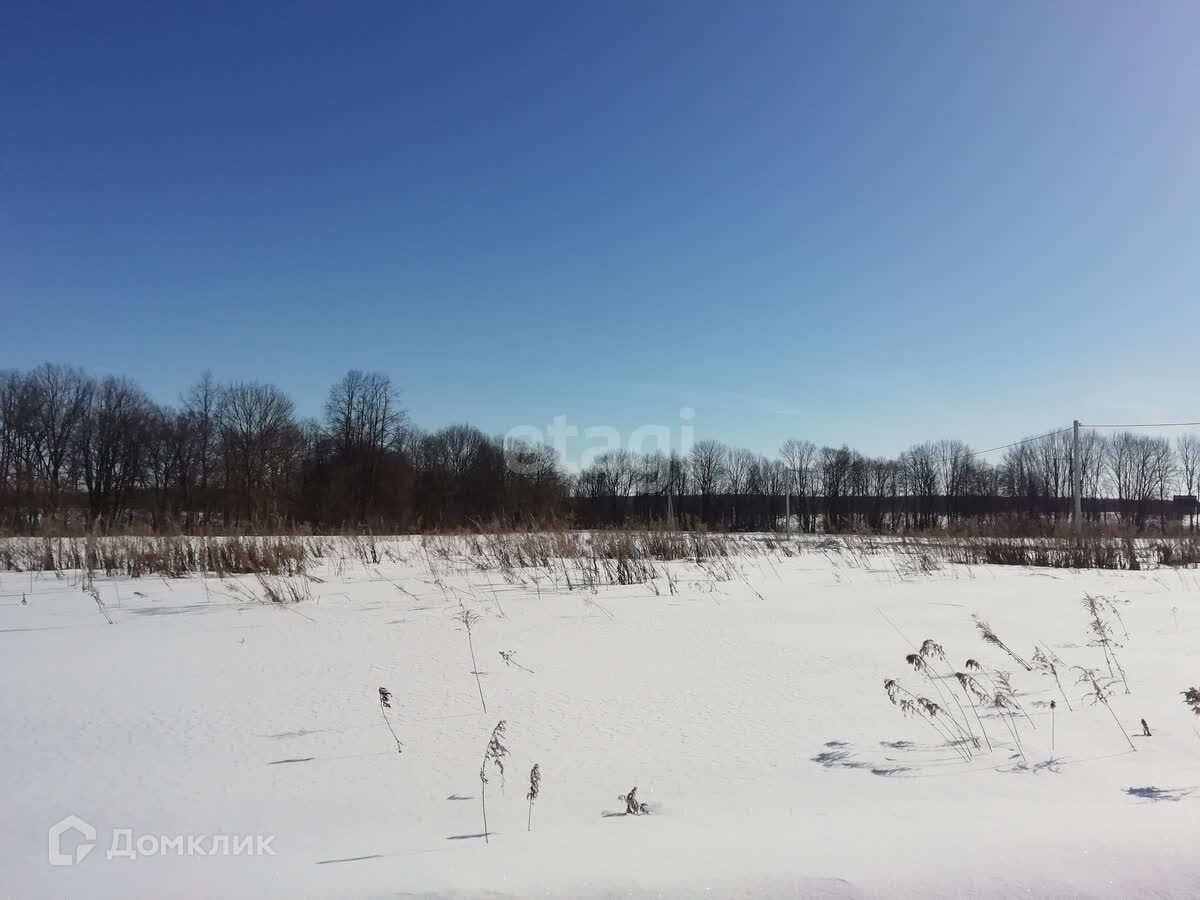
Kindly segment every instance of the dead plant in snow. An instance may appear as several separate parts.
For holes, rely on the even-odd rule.
[[[938,694],[944,707],[948,702],[940,684],[942,674],[934,668],[934,661],[946,661],[944,649],[932,639],[926,639],[922,644],[918,653],[908,654],[905,658],[907,663],[917,672],[922,675]],[[951,689],[950,696],[962,717],[962,723],[947,710],[947,718],[952,724],[962,740],[967,741],[976,748],[980,746],[979,741],[970,726],[964,710]]]
[[[1035,730],[1036,726],[1016,698],[1016,693],[1006,672],[996,671],[990,674],[979,662],[973,659],[968,659],[963,666],[968,671],[955,673],[955,677],[962,688],[972,696],[973,700],[985,707],[990,707],[1008,731],[1023,761],[1026,761],[1016,719],[1017,714],[1024,717]],[[980,678],[987,682],[986,688],[981,682]]]
[[[1101,704],[1107,709],[1115,724],[1126,739],[1131,749],[1136,752],[1137,748],[1124,730],[1111,707],[1110,702],[1111,692],[1118,680],[1114,678],[1104,679],[1098,676],[1094,669],[1077,666],[1073,668],[1081,673],[1077,683],[1087,686],[1087,693],[1085,699],[1092,704]]]
[[[506,665],[516,667],[533,675],[534,671],[524,666],[515,660],[516,651],[512,650],[501,650],[499,653]]]
[[[1048,648],[1045,654],[1041,648],[1036,648],[1032,659],[1034,666],[1044,674],[1053,677],[1068,707],[1068,710],[1073,710],[1059,678],[1056,662],[1061,662]]]
[[[108,608],[104,603],[102,599],[99,591],[94,585],[89,583],[89,585],[85,590],[94,600],[109,625],[116,623]]]
[[[504,772],[503,758],[510,753],[503,743],[506,727],[506,720],[500,720],[493,730],[479,771],[479,776],[481,784],[481,797],[485,843],[490,843],[488,836],[488,826],[486,812],[486,787],[489,782],[486,772],[489,760],[500,773],[502,788]]]
[[[889,700],[895,706],[906,716],[914,716],[927,724],[939,737],[946,742],[968,762],[971,758],[959,735],[938,717],[943,710],[935,703],[927,698],[917,696],[901,686],[895,679],[886,679],[883,684]]]
[[[1016,692],[1011,684],[1009,673],[998,670],[994,673],[995,677],[994,682],[997,686],[997,692],[1003,695],[1006,705],[1022,715],[1036,731],[1036,725],[1025,710],[1016,700]]]
[[[635,786],[626,794],[618,796],[618,800],[626,804],[625,815],[641,815],[650,813],[648,805],[637,800],[637,786]]]
[[[533,802],[538,798],[540,791],[540,782],[541,778],[539,765],[535,763],[530,772],[530,787],[527,795],[527,799],[529,803],[529,808],[527,820],[527,831],[531,831],[531,819]]]
[[[1182,692],[1184,702],[1196,715],[1200,715],[1200,688],[1196,687],[1192,687]]]
[[[1032,667],[1023,659],[1013,651],[997,636],[988,623],[977,615],[973,615],[972,618],[984,641],[1002,650],[1027,671],[1032,671]]]
[[[962,691],[968,698],[989,751],[993,750],[991,743],[982,719],[979,715],[978,709],[981,704],[985,706],[991,705],[991,699],[974,677],[962,672],[953,672],[954,677]]]
[[[1009,694],[998,692],[992,697],[992,705],[1001,720],[1009,731],[1012,737],[1023,762],[1028,763],[1020,741],[1019,730],[1016,720],[1016,710],[1020,708],[1011,698]]]
[[[475,677],[483,711],[486,715],[487,710],[473,646],[473,627],[481,620],[481,616],[461,605],[460,611],[452,618],[464,627],[467,635],[472,665],[472,672]]]
[[[1093,637],[1088,646],[1100,647],[1104,654],[1110,678],[1119,679],[1124,686],[1126,694],[1130,693],[1125,673],[1116,655],[1116,649],[1124,646],[1115,640],[1109,621],[1104,618],[1102,612],[1111,612],[1119,616],[1115,606],[1110,598],[1085,594],[1082,604],[1090,616],[1089,629]]]
[[[383,687],[378,688],[381,714],[392,736],[396,743],[398,754],[402,754],[402,744],[390,722],[387,715],[387,710],[391,708],[391,692]]]

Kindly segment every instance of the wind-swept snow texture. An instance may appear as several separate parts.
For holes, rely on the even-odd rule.
[[[0,573],[0,894],[17,897],[700,896],[1195,896],[1200,894],[1200,734],[1179,693],[1200,680],[1200,584],[1194,571],[1111,572],[944,566],[930,571],[899,564],[893,550],[845,555],[829,548],[748,556],[720,569],[688,562],[658,563],[656,582],[577,591],[545,572],[481,570],[468,557],[435,559],[415,541],[397,541],[398,561],[376,565],[343,558],[310,568],[311,601],[270,603],[256,578],[95,579],[108,619],[74,573]],[[904,661],[926,637],[944,646],[952,671],[971,659],[1007,673],[1030,720],[1014,718],[1028,763],[1024,764],[995,709],[980,716],[995,749],[974,751],[968,763],[921,720],[904,717],[881,687],[887,677],[930,697],[933,688]],[[978,635],[975,613],[1025,660],[1042,644],[1067,664],[1106,670],[1103,650],[1090,645],[1084,593],[1114,598],[1129,636],[1114,624],[1131,693],[1118,686],[1110,701],[1124,736],[1106,709],[1086,704],[1074,671],[1059,671],[1074,711],[1068,711],[1051,676],[1024,670]],[[95,847],[74,865],[49,865],[47,830],[71,814],[96,828]],[[133,836],[184,836],[184,852],[107,859],[117,829]],[[214,835],[269,836],[274,855],[187,855],[188,836],[212,849]],[[489,844],[482,839],[480,764],[493,728],[506,721],[504,777],[488,764]],[[636,786],[649,815],[626,816],[620,796]],[[479,685],[460,617],[464,608],[481,617],[472,627]],[[540,763],[541,782],[529,832],[528,771]],[[403,752],[381,716],[380,686],[392,693],[387,714]]]

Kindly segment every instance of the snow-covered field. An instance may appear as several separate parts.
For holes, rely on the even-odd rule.
[[[311,599],[285,605],[264,602],[257,578],[95,579],[111,625],[75,573],[0,573],[0,889],[11,897],[484,895],[857,896],[1195,896],[1200,893],[1200,736],[1179,692],[1200,681],[1200,582],[1195,571],[1086,572],[948,566],[924,572],[891,550],[865,555],[824,551],[748,556],[727,567],[659,563],[655,583],[572,590],[548,577],[514,583],[463,558],[437,559],[402,541],[392,562],[332,561],[309,569]],[[1014,719],[1028,762],[1023,765],[1006,724],[993,710],[981,719],[991,743],[964,760],[926,724],[887,702],[885,677],[937,699],[904,657],[928,637],[939,641],[956,671],[970,658],[1010,675],[1029,719]],[[1112,596],[1130,637],[1113,624],[1131,693],[1118,686],[1111,701],[1120,729],[1103,706],[1086,706],[1074,672],[1060,671],[1072,712],[1049,675],[1027,671],[980,637],[970,616],[978,613],[1023,658],[1043,642],[1064,662],[1107,670],[1102,650],[1090,646],[1084,593]],[[73,866],[49,864],[47,830],[71,814],[97,830],[93,849]],[[482,839],[479,768],[492,728],[507,721],[505,777],[490,768],[487,798],[490,844]],[[126,828],[134,839],[181,836],[184,851],[108,859],[115,832]],[[272,837],[269,854],[223,854],[213,835]],[[466,634],[453,618],[465,608],[480,616],[472,636],[487,712],[482,711]],[[625,817],[618,796],[636,785],[651,814]],[[391,721],[404,745],[400,755],[380,713],[380,686],[392,691]],[[527,832],[529,769],[536,761],[543,779]],[[68,857],[82,838],[72,830],[61,841]],[[216,855],[187,854],[189,836]],[[1154,736],[1137,737],[1144,716]]]

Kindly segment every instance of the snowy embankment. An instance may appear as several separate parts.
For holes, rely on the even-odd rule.
[[[10,896],[348,896],[410,894],[594,896],[618,893],[856,896],[1009,895],[1193,896],[1200,892],[1200,736],[1179,692],[1200,681],[1200,580],[1194,570],[1102,571],[915,565],[893,552],[772,551],[707,562],[655,563],[653,582],[580,589],[561,572],[481,566],[469,554],[437,556],[415,541],[397,541],[378,564],[340,557],[308,568],[295,604],[264,601],[268,585],[253,577],[94,579],[99,604],[76,573],[0,573],[0,848],[0,888]],[[904,659],[929,637],[945,647],[947,673],[975,658],[991,675],[1008,671],[1023,716],[983,709],[978,720],[993,748],[958,750],[887,700],[886,677],[923,696],[934,690]],[[1113,645],[1131,692],[1116,684],[1107,708],[1085,704],[1073,665],[1108,670],[1081,602],[1086,594],[1114,598]],[[47,829],[71,814],[96,829],[95,848],[73,865],[49,865]],[[978,614],[1023,659],[1041,644],[1057,656],[1070,712],[1051,675],[1026,671],[1001,649],[982,641],[971,614]],[[108,858],[116,831],[183,839],[184,852]],[[499,720],[507,721],[505,771],[478,778],[489,736]],[[226,856],[213,836],[273,836],[269,854]],[[651,814],[625,817],[618,796],[636,785]],[[380,686],[391,691],[390,721],[404,747],[399,755],[379,709]],[[472,626],[478,685],[465,632],[455,619],[465,608],[480,617]],[[527,832],[529,769],[540,763],[541,787]],[[482,839],[480,787],[486,787],[490,843]],[[187,838],[200,838],[212,855],[188,854]],[[82,836],[70,831],[60,851],[71,856]]]

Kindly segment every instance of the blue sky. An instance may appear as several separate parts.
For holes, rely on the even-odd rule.
[[[495,433],[565,415],[576,426],[678,425],[681,406],[695,409],[694,433],[770,452],[789,435],[891,454],[922,438],[959,437],[981,448],[1080,419],[1106,422],[1200,419],[1195,343],[1200,262],[1200,5],[1173,3],[534,3],[21,3],[0,11],[0,368],[27,368],[47,359],[135,377],[157,400],[170,401],[205,368],[222,378],[273,381],[288,389],[302,413],[317,413],[328,385],[349,367],[384,370],[400,385],[413,420],[427,427],[467,420]]]

